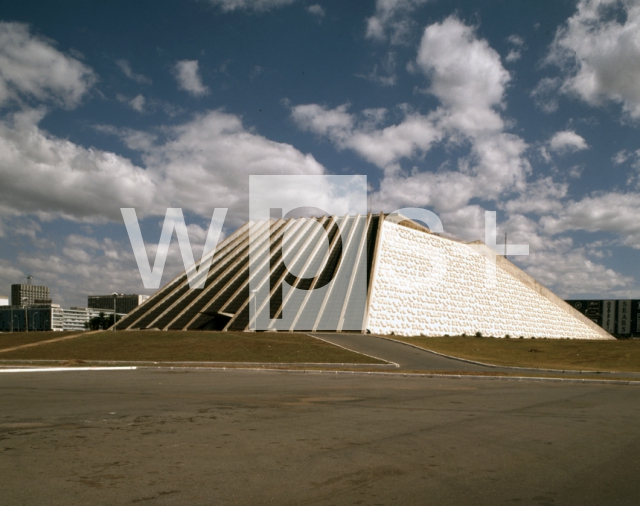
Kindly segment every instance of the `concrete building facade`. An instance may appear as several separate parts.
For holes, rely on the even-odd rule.
[[[49,287],[29,284],[13,284],[11,287],[11,304],[15,306],[21,306],[25,305],[32,306],[36,304],[46,304],[51,302]]]
[[[63,319],[62,326],[64,331],[82,331],[86,329],[85,325],[93,318],[98,316],[104,311],[80,307],[72,307],[69,309],[63,309]]]
[[[428,228],[410,220],[388,220],[383,214],[363,216],[307,218],[248,223],[218,245],[203,289],[190,289],[187,273],[178,276],[118,323],[118,330],[135,329],[184,330],[207,329],[230,330],[350,331],[403,335],[481,335],[501,337],[596,339],[614,339],[611,335],[504,258],[497,256],[481,242],[467,243],[431,233]]]
[[[63,311],[58,305],[47,305],[19,306],[6,306],[0,307],[0,332],[21,332],[27,330],[33,332],[55,330],[63,330],[62,323],[62,317]]]
[[[112,314],[109,311],[78,307],[72,307],[68,309],[63,309],[57,303],[48,305],[20,306],[10,306],[0,307],[0,332],[22,332],[26,330],[30,332],[49,331],[82,331],[86,330],[85,324],[102,313],[106,315]],[[118,319],[124,318],[125,314],[117,314]]]
[[[119,294],[115,297],[116,301],[116,312],[119,314],[127,314],[137,307],[150,297],[146,295],[132,294]],[[113,312],[114,306],[114,295],[90,295],[88,298],[88,308],[93,309],[101,309]]]

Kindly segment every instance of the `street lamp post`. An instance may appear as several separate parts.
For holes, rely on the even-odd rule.
[[[256,329],[257,312],[256,303],[256,298],[258,291],[257,289],[253,289],[255,290],[251,290],[250,297],[249,305],[250,317],[250,322],[253,321],[253,328],[249,329],[255,331]],[[253,307],[253,320],[251,320],[251,311]]]
[[[27,305],[25,301],[29,300],[28,299],[27,297],[22,297],[21,301],[22,300],[25,313],[25,332],[28,332],[28,320]]]
[[[114,320],[113,327],[113,331],[116,332],[116,324],[117,318],[116,307],[116,303],[118,295],[118,293],[114,292],[111,294],[113,297],[113,304],[114,304],[113,308]]]

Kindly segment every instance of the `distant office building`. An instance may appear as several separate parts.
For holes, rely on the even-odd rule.
[[[41,304],[51,304],[49,287],[27,284],[13,284],[11,287],[11,304],[14,306],[31,306]]]
[[[64,331],[82,331],[86,329],[85,323],[88,323],[91,318],[99,316],[100,311],[88,309],[89,308],[71,307],[72,308],[63,310],[63,317],[62,326]]]
[[[0,331],[5,332],[19,332],[27,330],[30,332],[56,330],[63,330],[62,322],[64,311],[59,305],[49,304],[50,305],[18,306],[4,306],[0,307]]]
[[[59,304],[50,304],[51,312],[51,324],[50,328],[45,330],[60,331],[65,331],[64,324],[64,316],[65,310],[61,308]]]
[[[63,327],[64,331],[82,331],[86,329],[85,324],[89,322],[92,318],[99,317],[101,312],[107,316],[113,313],[106,310],[78,307],[72,307],[64,310]],[[126,315],[122,313],[117,313],[117,319],[119,320]]]
[[[9,297],[7,296],[0,295],[0,306],[8,306],[9,304]]]
[[[93,317],[98,317],[102,313],[109,316],[109,311],[78,307],[73,307],[65,310],[56,304],[29,306],[8,306],[0,307],[0,332],[24,332],[26,327],[29,332],[50,331],[86,331],[86,325]],[[117,313],[118,321],[126,315]]]
[[[119,314],[127,314],[137,307],[150,297],[146,295],[128,294],[120,294],[116,296],[116,312]],[[113,312],[114,306],[114,295],[96,295],[94,296],[88,296],[88,308],[93,309],[104,309],[102,310]]]

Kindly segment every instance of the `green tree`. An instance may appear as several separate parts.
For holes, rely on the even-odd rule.
[[[113,323],[114,318],[112,314],[105,315],[103,312],[100,312],[98,316],[91,318],[86,324],[85,322],[85,327],[90,330],[98,330],[102,329],[105,330],[110,327]]]

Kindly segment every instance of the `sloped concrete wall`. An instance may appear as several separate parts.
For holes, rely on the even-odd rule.
[[[483,336],[540,338],[613,339],[610,335],[505,259],[497,257],[496,267],[493,272],[486,256],[479,252],[485,245],[468,245],[385,221],[382,229],[373,278],[371,299],[366,327],[373,333],[384,334],[438,336],[482,333]]]

